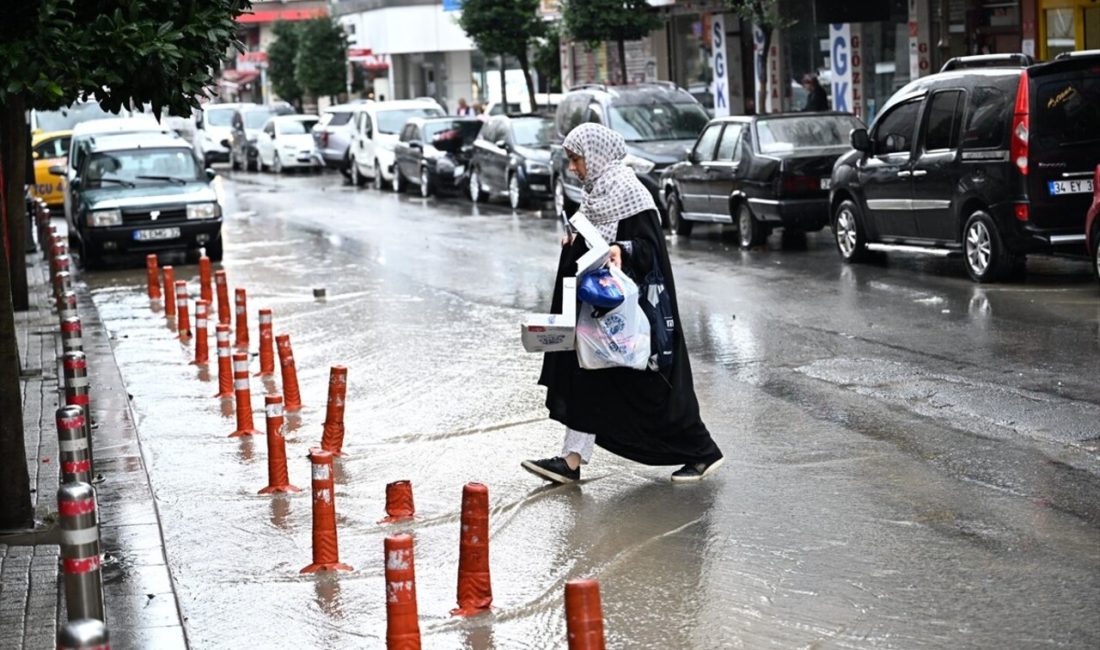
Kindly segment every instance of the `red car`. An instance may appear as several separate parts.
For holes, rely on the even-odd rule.
[[[1093,186],[1093,201],[1088,211],[1085,225],[1086,241],[1086,247],[1093,261],[1093,270],[1100,281],[1100,215],[1100,179],[1100,165],[1098,165],[1094,173]]]

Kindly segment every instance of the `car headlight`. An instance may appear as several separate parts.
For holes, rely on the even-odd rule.
[[[110,209],[108,210],[102,210],[94,211],[89,214],[88,223],[90,227],[101,227],[121,225],[122,221],[121,211],[118,209]]]
[[[550,174],[550,165],[543,163],[529,160],[524,162],[527,173],[540,174]]]
[[[623,160],[623,164],[630,168],[637,174],[646,175],[653,170],[655,166],[653,162],[639,157],[632,154],[627,154]]]
[[[216,203],[201,203],[199,204],[189,204],[187,207],[187,219],[208,219],[218,217],[218,208]]]

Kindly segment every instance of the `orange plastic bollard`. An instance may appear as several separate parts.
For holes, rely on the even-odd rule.
[[[157,256],[154,254],[148,254],[146,257],[147,281],[147,287],[148,297],[152,300],[159,300],[162,296],[159,280],[159,273]]]
[[[260,490],[258,494],[268,494],[278,492],[300,492],[301,490],[289,483],[285,444],[285,439],[283,433],[284,417],[283,412],[283,397],[276,395],[267,395],[265,399],[267,449],[268,453],[268,471],[269,475],[268,486]]]
[[[261,309],[259,312],[259,351],[260,369],[256,376],[274,376],[274,357],[272,323],[272,309]]]
[[[567,626],[568,646],[569,650],[605,650],[605,642],[598,580],[590,579],[580,579],[567,582],[565,588],[565,603]]]
[[[165,316],[171,321],[176,315],[176,305],[174,268],[170,265],[166,265],[162,267]]]
[[[228,290],[226,272],[223,270],[219,270],[214,273],[217,295],[217,307],[218,323],[231,326],[231,313],[228,295]]]
[[[195,358],[193,362],[196,365],[205,365],[209,362],[208,341],[208,317],[210,302],[204,299],[196,300],[195,337]]]
[[[416,597],[413,536],[407,534],[400,534],[384,538],[387,623],[387,650],[419,650],[421,646]]]
[[[321,571],[353,570],[350,566],[340,563],[338,549],[334,497],[333,454],[321,449],[313,448],[309,451],[312,467],[313,535],[313,562],[301,570],[300,574]]]
[[[233,375],[229,329],[228,325],[218,324],[216,328],[216,350],[218,358],[218,369],[219,391],[214,398],[226,398],[233,397]]]
[[[260,435],[259,431],[254,428],[251,404],[248,364],[248,355],[244,353],[233,354],[233,372],[236,406],[237,429],[228,437],[238,437],[250,435]]]
[[[200,295],[201,300],[213,301],[211,269],[212,269],[210,260],[205,254],[199,257]]]
[[[177,328],[178,334],[180,339],[189,339],[191,336],[191,329],[188,304],[189,298],[187,285],[186,281],[180,280],[175,282],[175,291],[177,306],[177,316],[178,314]]]
[[[249,337],[247,321],[247,299],[246,290],[242,288],[235,289],[236,328],[236,346],[239,347],[247,348],[249,344]]]
[[[285,399],[284,408],[285,412],[296,412],[301,410],[302,406],[298,381],[296,373],[296,367],[290,342],[289,335],[284,334],[275,337],[280,362],[284,395]]]
[[[489,563],[488,488],[482,483],[469,483],[464,486],[463,492],[461,518],[460,552],[457,593],[459,607],[451,611],[452,615],[465,616],[478,614],[491,608],[492,596]]]
[[[386,484],[386,510],[387,516],[377,523],[390,523],[409,520],[413,518],[415,514],[412,486],[411,481],[403,480]]]
[[[344,417],[347,382],[347,368],[343,366],[333,366],[330,371],[330,375],[328,399],[322,437],[321,448],[339,457],[342,453],[342,446],[345,432]]]

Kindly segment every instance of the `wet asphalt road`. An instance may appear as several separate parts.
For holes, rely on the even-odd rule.
[[[710,225],[669,241],[702,415],[729,459],[715,479],[695,486],[672,486],[668,468],[641,467],[598,450],[581,486],[547,488],[518,468],[520,459],[553,455],[560,445],[561,427],[546,420],[537,376],[540,358],[523,352],[517,337],[520,315],[548,308],[561,228],[548,214],[351,188],[336,174],[283,176],[231,173],[224,178],[226,259],[230,288],[247,287],[252,328],[258,308],[273,308],[276,333],[290,333],[307,410],[289,422],[290,481],[309,490],[308,448],[319,442],[330,365],[349,367],[345,453],[336,470],[341,559],[356,571],[335,576],[299,577],[311,554],[310,496],[260,497],[268,469],[263,438],[232,440],[232,403],[215,400],[216,371],[197,368],[145,296],[142,268],[87,275],[130,390],[164,525],[168,554],[193,648],[379,648],[386,638],[381,540],[399,529],[415,533],[420,622],[425,648],[564,648],[563,584],[574,577],[600,578],[609,648],[901,648],[1098,647],[1100,641],[1100,297],[1086,261],[1033,258],[1026,281],[982,287],[969,282],[959,260],[895,256],[864,266],[841,265],[826,231],[784,245],[777,232],[764,250],[738,251],[732,234]],[[494,612],[469,619],[454,619],[461,485],[476,479],[490,486]],[[411,525],[381,526],[385,484],[400,478],[413,481],[419,518]],[[279,383],[255,378],[252,385],[256,422],[262,428],[261,396]],[[197,294],[197,268],[176,269]]]

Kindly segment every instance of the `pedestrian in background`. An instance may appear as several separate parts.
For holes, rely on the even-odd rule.
[[[815,74],[808,73],[802,77],[802,84],[808,93],[805,104],[802,109],[803,112],[807,112],[828,111],[830,107],[827,95]]]
[[[469,116],[473,114],[473,110],[467,103],[466,98],[459,98],[457,103],[456,116]]]
[[[587,370],[579,367],[576,351],[545,352],[539,383],[547,387],[546,403],[550,418],[566,425],[565,441],[560,455],[546,459],[522,461],[522,467],[544,479],[561,484],[580,480],[580,465],[587,464],[596,445],[625,458],[648,465],[684,465],[671,475],[674,482],[692,482],[701,480],[722,465],[723,456],[700,417],[682,326],[676,328],[672,366],[661,370],[637,370],[626,368]],[[584,184],[585,196],[580,209],[611,246],[611,262],[640,284],[656,263],[663,277],[675,322],[680,322],[673,276],[657,209],[651,194],[624,163],[626,152],[624,137],[601,125],[587,123],[576,127],[562,143],[571,169]],[[589,249],[582,236],[568,235],[563,239],[552,303],[553,313],[562,313],[562,278],[573,275],[577,260]]]

